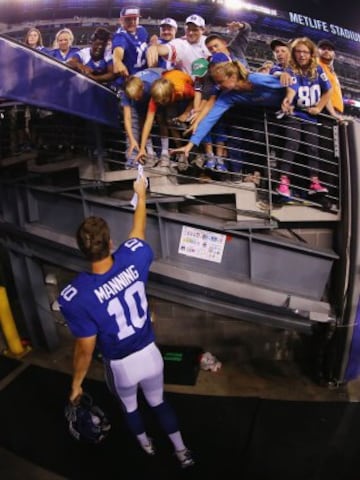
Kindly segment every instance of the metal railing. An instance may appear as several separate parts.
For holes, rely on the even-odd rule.
[[[309,182],[309,162],[314,159],[308,150],[316,151],[321,181],[328,190],[326,208],[337,212],[341,210],[340,179],[340,151],[337,121],[326,115],[319,115],[317,128],[318,132],[307,134],[307,142],[300,137],[300,141],[288,145],[289,138],[301,136],[306,122],[298,119],[287,126],[285,119],[277,119],[274,111],[235,107],[221,119],[226,128],[223,138],[226,149],[224,161],[229,171],[222,172],[206,168],[206,160],[203,143],[189,154],[189,165],[186,170],[177,168],[177,157],[172,155],[169,169],[145,166],[145,171],[170,178],[174,184],[191,184],[196,185],[206,183],[229,186],[240,191],[253,183],[256,188],[256,199],[271,217],[274,208],[288,204],[276,192],[281,175],[285,173],[291,162],[291,184],[293,196],[305,205],[312,207],[308,194]],[[53,164],[77,158],[98,163],[98,171],[109,172],[125,170],[127,144],[121,116],[119,120],[119,129],[112,129],[61,113],[44,111],[31,107],[10,104],[1,108],[1,124],[0,155],[4,164],[5,159],[11,158],[21,160],[25,154],[31,156],[36,165]],[[176,137],[169,135],[170,147],[185,144],[190,137],[183,135],[183,130],[178,128]],[[151,136],[156,153],[160,155],[160,133],[155,123]],[[30,120],[26,121],[26,111],[31,116]],[[289,153],[293,160],[288,161]],[[94,180],[101,181],[101,176]]]

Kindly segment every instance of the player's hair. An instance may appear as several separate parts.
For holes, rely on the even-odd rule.
[[[244,65],[240,61],[236,60],[226,62],[214,63],[210,62],[209,67],[209,71],[211,76],[218,74],[224,75],[226,77],[230,77],[234,75],[237,75],[238,80],[246,80],[248,77],[248,71]]]
[[[317,48],[314,42],[307,37],[301,37],[294,40],[291,45],[291,57],[289,65],[295,74],[303,75],[303,71],[298,64],[295,57],[295,52],[296,48],[300,45],[304,45],[309,49],[311,56],[310,55],[309,65],[307,69],[307,74],[311,79],[315,79],[317,76]]]
[[[85,219],[78,228],[76,235],[77,243],[80,250],[89,261],[93,262],[101,260],[107,257],[110,253],[110,232],[108,224],[102,217],[90,216]]]
[[[68,34],[69,36],[70,41],[69,42],[69,46],[71,46],[73,44],[74,40],[74,36],[72,31],[68,28],[61,28],[56,34],[54,42],[54,48],[59,48],[59,45],[58,40],[60,35],[64,33]]]
[[[138,98],[140,91],[143,91],[144,86],[143,82],[139,77],[132,75],[125,80],[124,87],[124,91],[127,97],[131,99],[134,99]]]
[[[91,36],[90,39],[91,43],[92,42],[96,40],[100,40],[104,42],[108,42],[109,41],[111,37],[111,33],[109,30],[102,27],[98,27]]]
[[[37,33],[38,37],[38,39],[36,45],[38,47],[43,47],[43,42],[42,35],[39,29],[32,27],[27,32],[25,36],[24,43],[27,45],[29,45],[29,41],[28,40],[30,33],[35,32]]]
[[[173,84],[167,78],[161,78],[153,82],[150,92],[151,96],[155,103],[162,105],[166,105],[172,102],[174,97],[175,89]]]

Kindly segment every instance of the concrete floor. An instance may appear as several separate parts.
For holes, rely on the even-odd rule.
[[[282,331],[214,315],[176,304],[156,299],[151,299],[151,309],[158,343],[177,345],[194,345],[199,346],[215,355],[223,365],[217,373],[201,370],[195,386],[165,385],[166,391],[196,394],[234,396],[252,396],[273,399],[313,401],[344,401],[355,402],[360,401],[360,379],[335,389],[320,385],[304,372],[304,366],[297,360],[296,351],[302,343],[296,332]],[[54,311],[54,316],[60,340],[60,347],[55,351],[32,350],[23,359],[24,365],[12,373],[0,383],[0,391],[29,363],[38,365],[69,373],[72,367],[72,353],[73,341],[70,333],[60,314]],[[0,449],[0,479],[9,480],[21,477],[32,480],[57,480],[61,478],[12,454],[4,449]],[[103,372],[101,362],[94,360],[89,373],[90,378],[103,379]]]

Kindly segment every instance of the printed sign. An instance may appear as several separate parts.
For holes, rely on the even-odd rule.
[[[218,263],[221,263],[225,245],[226,235],[186,226],[183,226],[180,240],[178,253],[188,256],[202,259]]]

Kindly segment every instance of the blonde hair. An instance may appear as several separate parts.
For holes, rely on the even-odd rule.
[[[138,77],[134,76],[130,76],[125,80],[124,87],[124,91],[127,97],[131,99],[136,99],[140,96],[138,95],[143,92],[144,86],[143,81]]]
[[[309,50],[311,55],[308,68],[307,66],[307,76],[312,79],[317,78],[317,48],[314,42],[307,37],[302,37],[294,40],[291,45],[291,58],[289,64],[290,67],[294,73],[299,75],[303,75],[303,71],[298,64],[295,57],[295,49],[300,45],[306,46]]]
[[[24,42],[25,42],[26,45],[29,45],[28,39],[31,32],[36,32],[38,36],[38,39],[36,45],[38,47],[43,47],[43,41],[41,33],[37,28],[33,27],[27,31]]]
[[[58,40],[60,35],[64,33],[68,34],[69,36],[69,46],[73,46],[72,45],[74,41],[74,36],[72,31],[68,28],[61,28],[56,34],[54,42],[54,48],[59,48]]]
[[[151,88],[151,96],[155,103],[162,105],[170,104],[173,100],[175,91],[174,85],[168,80],[164,78],[160,78],[154,82]]]
[[[209,68],[210,74],[211,76],[219,74],[224,76],[228,78],[236,75],[238,80],[247,80],[249,72],[246,68],[241,62],[237,60],[232,61],[216,63],[211,63],[210,61]]]

